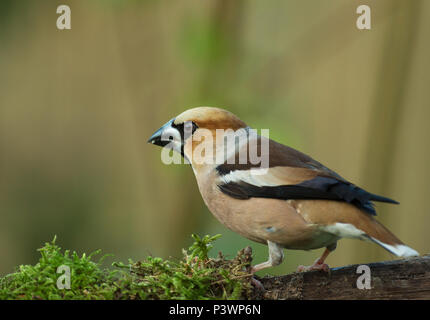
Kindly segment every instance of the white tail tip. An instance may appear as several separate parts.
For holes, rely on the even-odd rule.
[[[404,257],[412,257],[419,256],[419,253],[413,249],[407,246],[402,244],[396,245],[390,245],[382,242],[374,238],[370,238],[373,239],[371,240],[377,243],[389,251],[397,256]]]

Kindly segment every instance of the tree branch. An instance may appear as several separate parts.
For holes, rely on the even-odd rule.
[[[348,299],[430,299],[430,254],[426,256],[408,259],[367,264],[370,269],[371,280],[370,283],[371,289],[358,289],[357,284],[357,279],[364,274],[356,272],[359,265],[352,265],[344,267],[331,269],[329,274],[322,271],[317,271],[301,273],[294,273],[289,275],[277,277],[265,277],[260,280],[266,289],[266,293],[258,293],[255,298],[270,299],[333,299],[337,300]]]

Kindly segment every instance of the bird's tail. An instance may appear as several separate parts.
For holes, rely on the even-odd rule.
[[[371,241],[381,246],[388,251],[393,254],[400,257],[410,257],[419,256],[419,253],[415,250],[406,245],[401,241],[384,226],[374,219],[373,221],[376,224],[373,232],[369,232],[366,237]]]
[[[388,244],[378,240],[378,239],[370,237],[370,240],[378,244],[391,253],[397,256],[402,257],[412,257],[419,256],[419,253],[415,250],[408,246],[404,244]]]

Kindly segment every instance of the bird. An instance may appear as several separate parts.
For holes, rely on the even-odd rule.
[[[396,256],[406,257],[419,256],[418,252],[405,244],[375,218],[376,212],[373,202],[382,202],[394,204],[399,203],[389,198],[371,193],[348,181],[308,155],[259,134],[231,112],[220,108],[202,106],[189,109],[168,121],[149,138],[148,142],[176,152],[192,167],[200,193],[206,205],[213,215],[226,227],[246,238],[268,246],[268,260],[252,267],[252,273],[279,265],[284,260],[284,249],[299,250],[310,250],[325,248],[323,254],[310,266],[298,266],[297,271],[302,272],[315,270],[330,271],[329,266],[325,262],[328,255],[336,249],[338,240],[345,238],[358,239],[375,243]],[[257,151],[257,159],[267,160],[264,166],[250,156],[252,148]]]

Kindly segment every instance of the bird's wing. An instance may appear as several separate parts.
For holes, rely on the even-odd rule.
[[[259,145],[263,139],[268,139],[269,146],[267,150],[268,154],[264,154],[264,148],[260,148],[261,156],[269,156],[268,168],[258,169],[258,165],[249,163],[241,164],[228,164],[227,162],[216,167],[220,180],[218,186],[222,192],[232,197],[240,199],[247,199],[253,197],[258,197],[282,199],[319,199],[343,201],[350,203],[370,214],[377,215],[371,201],[398,203],[391,199],[370,193],[354,185],[310,157],[292,148],[285,146],[267,138],[259,137]]]

